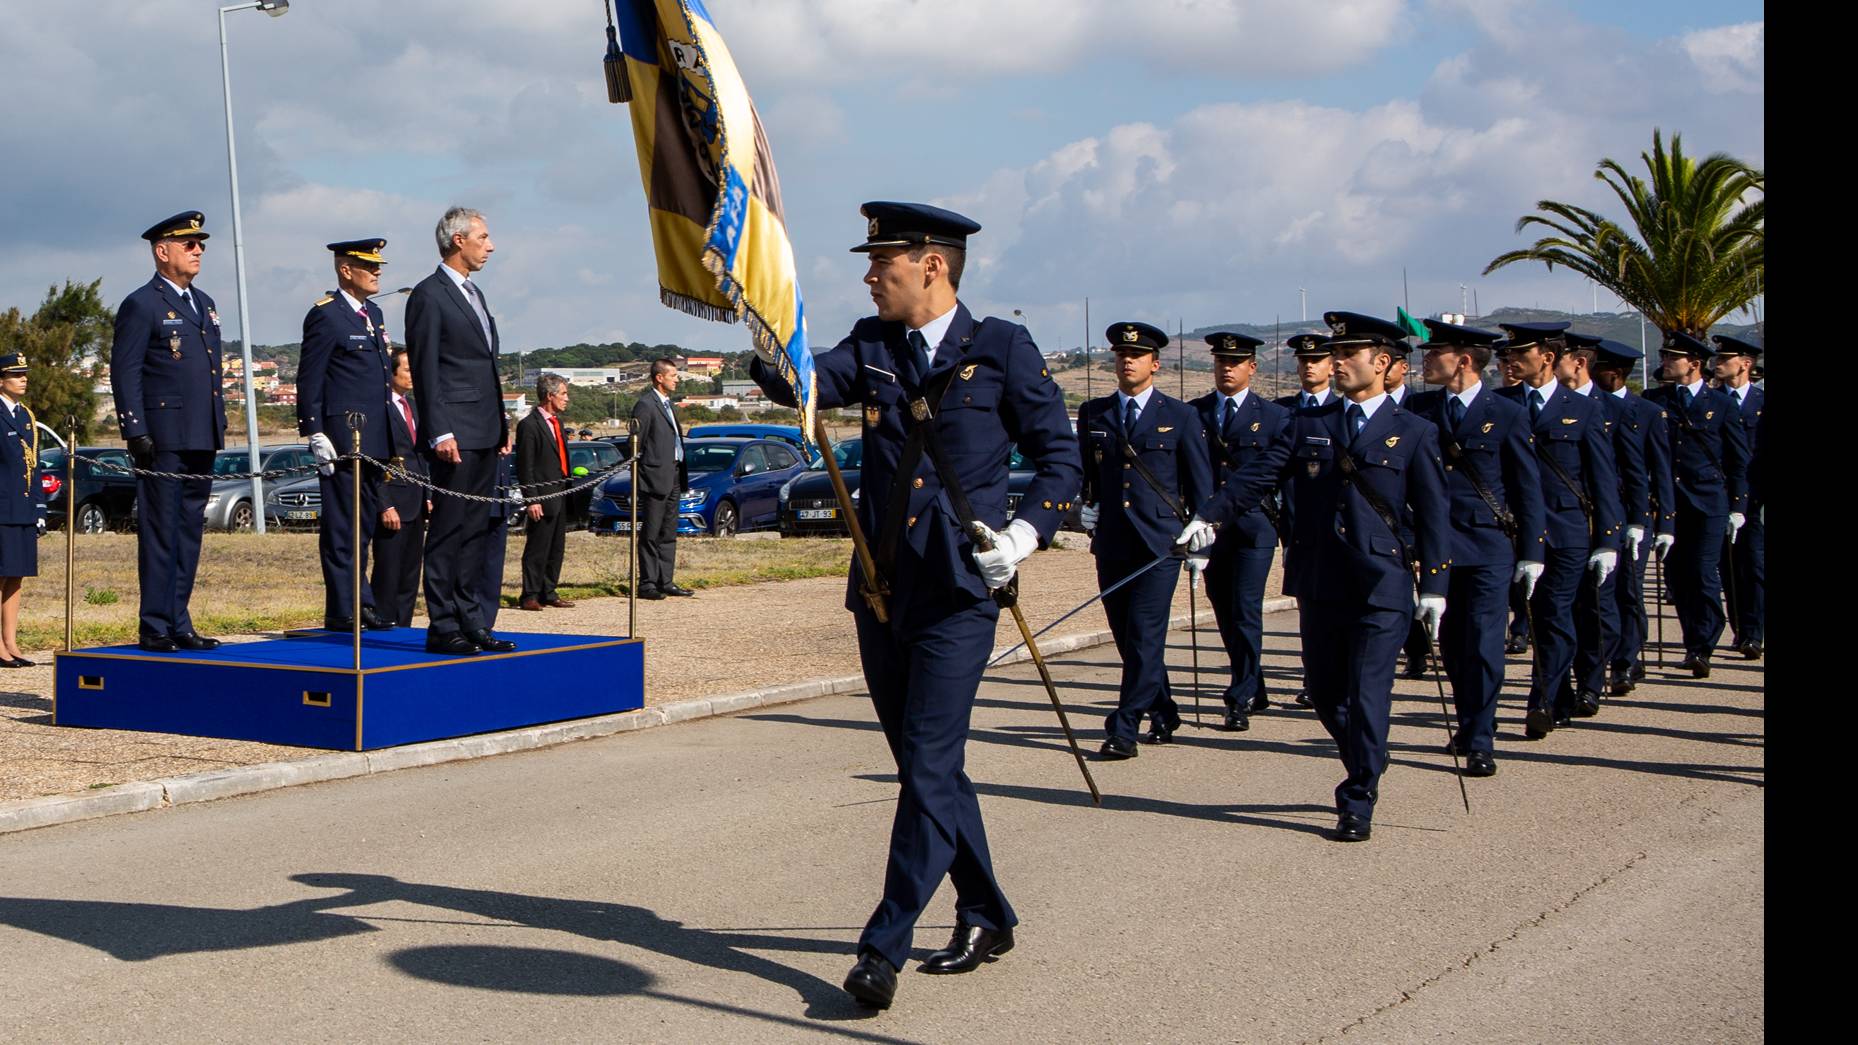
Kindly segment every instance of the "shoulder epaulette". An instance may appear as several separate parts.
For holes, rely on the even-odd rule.
[[[313,307],[319,307],[324,306],[335,300],[334,295],[326,295],[315,302]]]

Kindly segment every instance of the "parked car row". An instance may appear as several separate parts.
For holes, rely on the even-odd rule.
[[[711,534],[725,537],[741,531],[772,528],[778,524],[780,488],[804,467],[800,449],[778,438],[714,437],[686,438],[683,443],[689,485],[679,498],[677,532],[681,535]],[[602,484],[589,510],[588,529],[603,533],[626,533],[632,526],[631,475],[623,472]]]
[[[812,463],[780,490],[779,527],[783,537],[814,536],[849,536],[849,528],[844,519],[821,454],[815,453]],[[834,444],[834,456],[854,505],[859,502],[862,453],[862,438],[855,437]],[[1007,499],[1007,517],[1012,517],[1036,473],[1016,447],[1011,450]]]

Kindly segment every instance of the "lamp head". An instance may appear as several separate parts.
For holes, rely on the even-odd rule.
[[[289,0],[261,0],[257,8],[275,18],[280,17],[287,13],[290,7]]]

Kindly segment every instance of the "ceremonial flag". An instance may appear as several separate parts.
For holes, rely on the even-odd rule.
[[[758,345],[773,352],[777,368],[794,390],[800,406],[802,430],[810,442],[814,419],[814,374],[792,248],[785,230],[779,184],[766,135],[729,51],[702,0],[615,0],[609,13],[607,66],[610,98],[629,102],[664,304],[705,319],[730,322],[741,316]],[[620,54],[612,50],[615,12]]]
[[[1397,307],[1397,321],[1400,326],[1410,332],[1411,335],[1419,337],[1423,340],[1429,337],[1428,330],[1422,322],[1411,315],[1402,307]]]

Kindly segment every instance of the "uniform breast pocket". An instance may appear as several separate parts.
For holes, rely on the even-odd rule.
[[[184,402],[180,396],[158,396],[145,403],[145,409],[156,410],[160,409],[171,410],[178,410],[183,408]]]
[[[1333,448],[1327,445],[1313,444],[1301,444],[1294,451],[1295,458],[1306,463],[1312,475],[1325,464],[1333,459]]]
[[[944,400],[944,410],[964,410],[993,411],[997,409],[1001,393],[999,385],[958,381]]]
[[[1397,474],[1405,471],[1406,463],[1404,458],[1385,449],[1375,448],[1362,456],[1362,463],[1365,468],[1381,469]]]
[[[1146,453],[1170,455],[1174,452],[1178,444],[1179,435],[1173,433],[1165,435],[1157,435],[1143,441],[1141,449]]]

